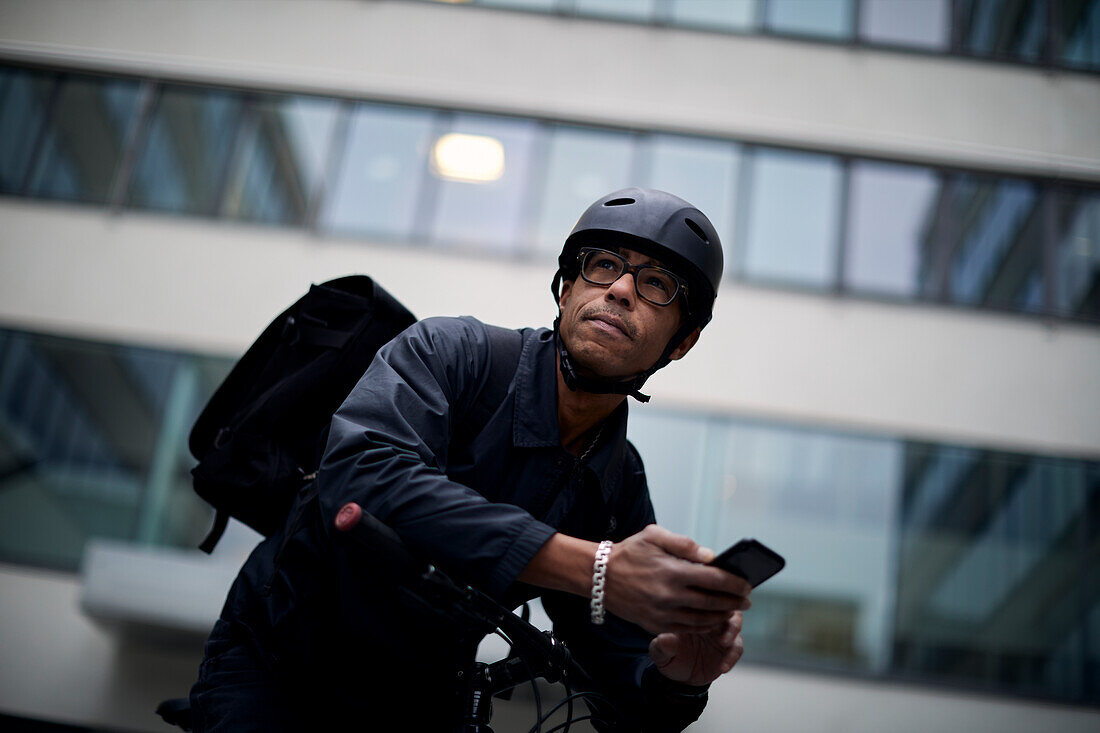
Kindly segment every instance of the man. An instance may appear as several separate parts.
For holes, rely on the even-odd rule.
[[[722,268],[721,242],[707,218],[690,204],[665,192],[630,188],[601,198],[584,213],[563,246],[552,287],[560,310],[554,329],[522,329],[519,361],[503,401],[476,436],[461,428],[493,374],[494,342],[486,325],[470,318],[427,318],[384,347],[334,417],[317,482],[318,510],[261,544],[246,565],[208,642],[205,662],[191,697],[197,730],[291,730],[306,725],[371,727],[382,722],[411,730],[447,730],[455,715],[455,678],[474,652],[460,627],[410,604],[399,589],[383,587],[369,565],[342,552],[332,524],[340,507],[352,500],[392,528],[412,550],[509,605],[540,595],[560,638],[641,730],[680,730],[699,716],[706,701],[706,686],[736,663],[741,654],[741,611],[748,607],[749,585],[726,572],[703,565],[714,553],[655,525],[641,460],[626,439],[626,395],[648,401],[639,391],[650,374],[689,352],[709,319]]]

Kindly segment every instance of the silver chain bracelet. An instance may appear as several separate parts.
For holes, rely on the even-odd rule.
[[[604,601],[607,565],[609,560],[613,543],[609,539],[600,543],[595,555],[593,570],[593,577],[591,597],[591,622],[596,625],[603,625],[605,618]]]

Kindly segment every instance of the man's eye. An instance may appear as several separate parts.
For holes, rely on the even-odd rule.
[[[664,292],[670,292],[671,288],[670,284],[665,280],[657,276],[653,276],[647,279],[646,283],[648,286],[657,288]]]
[[[597,267],[610,270],[617,268],[617,263],[613,259],[609,258],[601,258],[596,260],[595,265]]]

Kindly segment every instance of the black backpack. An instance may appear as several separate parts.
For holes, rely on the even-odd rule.
[[[412,313],[367,276],[353,275],[315,285],[265,329],[237,362],[201,412],[189,436],[189,449],[198,462],[192,470],[195,491],[216,509],[215,523],[199,548],[211,553],[232,515],[267,537],[284,526],[297,493],[312,481],[321,460],[331,417],[364,373],[379,348],[416,321]],[[464,435],[476,436],[502,401],[517,366],[522,341],[518,332],[490,326],[494,354],[489,381],[477,405],[464,420]]]

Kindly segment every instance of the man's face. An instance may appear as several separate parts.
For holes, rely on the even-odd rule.
[[[629,273],[625,273],[609,286],[590,284],[578,276],[574,281],[564,281],[559,303],[562,312],[560,330],[563,341],[578,368],[587,373],[604,378],[627,377],[646,371],[654,365],[679,327],[682,315],[680,298],[667,306],[657,306],[639,297],[635,288],[634,279]],[[650,264],[659,265],[663,263],[629,249],[608,247],[618,252],[632,265]],[[697,329],[670,356],[677,360],[691,348],[698,336]]]

